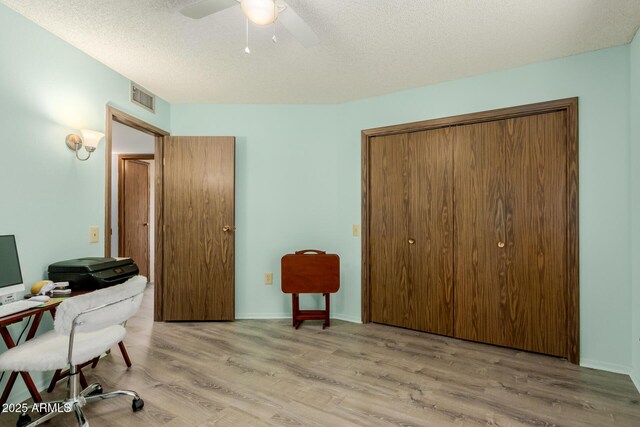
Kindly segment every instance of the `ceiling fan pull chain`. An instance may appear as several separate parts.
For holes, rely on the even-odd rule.
[[[274,16],[275,18],[273,22],[273,32],[272,41],[273,43],[277,43],[278,41],[276,36],[277,22],[277,8],[276,1],[274,1]]]
[[[247,17],[246,22],[246,46],[244,51],[246,54],[250,54],[249,41],[249,20]]]

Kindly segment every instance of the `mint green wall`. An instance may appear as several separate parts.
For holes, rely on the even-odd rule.
[[[630,47],[631,73],[630,78],[631,92],[631,106],[630,113],[631,135],[631,187],[632,217],[632,285],[633,289],[632,308],[633,323],[632,336],[633,360],[633,369],[632,378],[640,391],[640,31],[636,36]]]
[[[333,308],[339,318],[360,319],[360,239],[351,236],[351,225],[360,222],[360,130],[368,128],[576,96],[580,97],[580,184],[581,330],[582,362],[586,365],[627,373],[631,365],[630,251],[629,156],[629,46],[623,46],[600,51],[398,93],[331,106],[172,105],[172,131],[174,135],[238,135],[237,170],[237,314],[242,317],[288,313],[289,301],[278,290],[279,260],[282,254],[297,248],[312,246],[338,252],[342,262],[342,290],[334,297]],[[273,288],[261,284],[264,271],[276,271]]]
[[[0,6],[0,199],[0,234],[15,234],[21,259],[24,281],[27,286],[45,277],[46,268],[51,262],[82,256],[102,256],[104,247],[102,235],[98,244],[88,244],[89,226],[98,225],[102,232],[104,221],[104,147],[103,142],[88,162],[79,162],[63,143],[67,134],[82,128],[105,131],[105,105],[109,103],[160,127],[169,129],[169,104],[159,99],[157,115],[153,115],[128,102],[129,81],[120,75],[4,6]],[[26,395],[20,379],[10,400],[22,400]],[[16,325],[11,331],[16,338],[23,325]],[[43,384],[44,376],[35,374],[36,383]],[[49,322],[41,326],[41,331],[51,326]]]

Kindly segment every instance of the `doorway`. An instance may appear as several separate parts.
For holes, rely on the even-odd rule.
[[[105,140],[105,225],[104,229],[105,257],[120,256],[131,256],[138,265],[141,271],[154,285],[154,321],[162,320],[162,298],[160,293],[162,277],[162,240],[157,226],[160,222],[163,203],[162,199],[163,166],[161,161],[156,163],[154,159],[162,159],[164,139],[170,133],[107,105]],[[128,207],[123,203],[119,203],[119,195],[126,194],[125,186],[127,174],[131,177],[137,172],[137,185],[132,187],[129,192],[134,194],[144,181],[144,173],[141,173],[142,162],[146,163],[148,182],[148,202]],[[146,205],[148,210],[147,221],[135,221],[126,225],[126,209],[144,210]],[[131,161],[134,167],[130,176],[126,171],[120,174],[121,158],[123,162]],[[140,223],[132,241],[129,230],[136,227],[136,222]],[[121,188],[120,175],[125,177]],[[146,244],[143,237],[146,233],[148,237]],[[142,242],[143,249],[135,245]],[[127,239],[121,232],[126,230]],[[135,165],[140,167],[135,171]]]
[[[112,201],[117,203],[117,234],[114,230],[112,237],[112,247],[118,247],[118,257],[131,257],[139,267],[140,275],[147,277],[150,282],[154,282],[154,274],[153,267],[155,258],[154,249],[154,228],[153,213],[155,209],[153,195],[154,191],[153,174],[155,163],[153,154],[118,154],[127,147],[119,146],[125,140],[114,137],[113,157],[118,156],[117,169],[114,161],[114,171],[117,175],[118,189],[112,193]],[[153,150],[153,140],[149,146]],[[145,133],[139,137],[146,137]]]

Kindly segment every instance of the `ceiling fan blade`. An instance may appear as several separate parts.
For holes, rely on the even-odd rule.
[[[280,13],[278,15],[278,20],[291,34],[295,38],[305,47],[310,47],[318,44],[320,40],[318,37],[304,20],[287,4],[285,9]]]
[[[203,0],[194,4],[187,6],[180,10],[180,13],[192,19],[199,19],[218,12],[238,4],[237,0]]]

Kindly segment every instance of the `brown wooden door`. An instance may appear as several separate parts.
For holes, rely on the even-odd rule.
[[[138,160],[124,160],[120,172],[121,187],[122,192],[119,196],[120,203],[119,212],[121,217],[119,222],[120,226],[119,235],[119,255],[132,258],[138,266],[141,275],[149,278],[150,266],[149,222],[150,218],[150,187],[149,164]]]
[[[452,133],[449,127],[427,131],[410,133],[408,137],[408,150],[409,183],[408,187],[409,201],[408,230],[409,246],[409,310],[411,317],[410,327],[418,330],[448,335],[453,334],[453,291],[452,287],[453,261],[452,243],[453,235],[453,200]]]
[[[509,312],[503,301],[506,295],[505,248],[498,245],[505,240],[505,169],[505,121],[495,121],[455,127],[454,158],[454,265],[455,337],[501,345],[510,345],[506,330],[509,326]]]
[[[567,314],[568,292],[567,251],[568,228],[567,201],[567,147],[566,112],[556,112],[507,120],[506,169],[506,285],[504,297],[504,310],[509,314],[507,320],[510,345],[517,348],[554,355],[567,356]]]
[[[235,137],[164,137],[164,217],[163,308],[165,320],[234,320],[234,235]]]
[[[566,113],[558,112],[456,127],[455,160],[455,337],[567,357],[567,303],[568,299],[567,254]]]
[[[442,334],[452,333],[452,195],[452,136],[448,128],[429,131],[372,138],[370,147],[371,202],[369,239],[372,321]]]
[[[371,287],[371,321],[398,326],[411,327],[413,323],[409,307],[408,236],[408,183],[406,168],[408,151],[406,134],[372,138],[370,145],[370,198],[371,202],[369,251]]]

